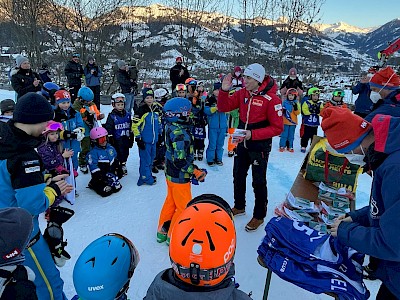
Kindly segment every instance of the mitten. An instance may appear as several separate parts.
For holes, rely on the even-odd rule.
[[[84,134],[84,130],[85,132],[84,128],[81,128],[79,127],[73,130],[73,131],[76,135],[76,139],[79,141],[83,140],[84,136],[85,138]]]

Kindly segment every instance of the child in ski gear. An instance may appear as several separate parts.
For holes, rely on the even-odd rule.
[[[342,244],[351,247],[360,252],[371,256],[379,260],[375,274],[377,278],[381,280],[382,284],[376,299],[393,299],[400,298],[400,275],[398,271],[400,266],[400,251],[399,247],[400,237],[398,230],[400,223],[398,216],[400,185],[400,146],[398,137],[400,128],[400,118],[379,114],[374,117],[371,124],[346,109],[327,108],[322,113],[322,127],[330,144],[337,152],[342,153],[352,161],[357,158],[358,164],[373,171],[373,177],[370,202],[369,206],[360,209],[349,213],[344,217],[338,219],[331,228],[331,234],[339,239]]]
[[[90,132],[90,138],[94,145],[87,155],[87,162],[91,175],[91,179],[88,185],[88,187],[94,190],[98,194],[103,197],[106,197],[121,190],[122,186],[119,181],[119,177],[122,177],[115,148],[108,143],[107,140],[108,133],[106,129],[102,127],[95,127]]]
[[[96,105],[93,101],[94,97],[93,91],[87,87],[83,87],[78,90],[77,100],[74,102],[73,107],[76,111],[80,113],[84,124],[84,131],[85,137],[81,141],[81,150],[79,154],[79,166],[81,171],[86,174],[88,171],[86,163],[86,156],[90,149],[90,130],[98,125],[96,121],[104,118],[104,114],[100,113]]]
[[[183,84],[177,84],[176,87],[176,91],[177,97],[187,98],[186,97],[186,85],[182,83]]]
[[[11,76],[11,83],[13,88],[17,94],[17,100],[22,96],[29,92],[37,92],[41,90],[41,83],[39,75],[35,72],[32,71],[30,63],[28,59],[21,55],[16,56],[16,68],[12,70],[10,74]]]
[[[0,121],[5,122],[7,122],[12,118],[15,107],[15,103],[14,100],[10,99],[6,99],[2,101],[1,100],[0,107],[1,112]]]
[[[210,166],[216,165],[223,166],[222,158],[224,149],[223,148],[224,143],[227,130],[227,114],[222,112],[218,112],[217,101],[217,96],[218,98],[220,84],[214,85],[213,93],[206,101],[204,111],[208,118],[207,122],[208,124],[208,137],[209,141],[206,153],[207,164]]]
[[[332,107],[332,106],[344,108],[347,108],[347,106],[344,102],[343,99],[345,95],[345,94],[344,90],[340,89],[335,89],[332,93],[332,98],[324,105],[324,109],[328,107]]]
[[[30,240],[30,236],[32,232],[33,228],[32,216],[28,211],[22,208],[14,207],[0,209],[0,295],[0,299],[37,300],[36,289],[34,282],[35,278],[34,272],[28,267],[22,265],[25,259],[22,253]]]
[[[74,171],[78,171],[78,154],[81,150],[81,145],[80,143],[85,136],[84,122],[83,122],[81,114],[73,109],[71,105],[71,96],[69,92],[65,90],[59,90],[54,93],[55,103],[55,112],[54,121],[61,123],[63,127],[63,131],[61,131],[60,136],[62,143],[63,148],[73,150],[74,154],[73,153],[72,159]]]
[[[6,123],[0,123],[0,165],[1,169],[0,178],[2,189],[2,196],[0,200],[0,208],[11,207],[19,207],[27,209],[33,217],[34,229],[31,235],[31,241],[28,248],[24,250],[25,260],[24,265],[29,266],[36,275],[35,282],[37,293],[39,299],[49,299],[53,297],[58,300],[66,298],[63,292],[63,283],[58,270],[55,266],[46,242],[41,236],[38,219],[38,215],[46,210],[57,198],[70,192],[74,188],[63,180],[68,175],[61,175],[54,177],[46,176],[46,183],[44,173],[43,165],[40,157],[34,149],[42,142],[41,134],[48,123],[54,117],[54,112],[51,106],[44,97],[35,93],[27,93],[19,99],[14,111],[13,119]]]
[[[72,60],[68,61],[65,67],[64,72],[67,79],[72,102],[73,104],[78,96],[77,94],[82,85],[81,78],[83,77],[84,73],[82,65],[80,62],[80,54],[76,53],[72,53]]]
[[[156,147],[159,136],[162,131],[159,112],[159,106],[154,103],[154,91],[150,88],[145,88],[142,90],[143,102],[135,113],[133,120],[132,128],[139,150],[140,161],[139,174],[137,185],[140,186],[144,184],[148,185],[152,185],[156,183],[156,178],[152,174],[153,163],[156,153]]]
[[[41,67],[39,68],[39,72],[38,72],[41,82],[44,84],[48,82],[52,82],[51,75],[52,77],[51,71],[50,73],[48,65],[47,63],[43,63]]]
[[[378,114],[391,115],[391,116],[400,117],[400,77],[391,67],[387,67],[380,70],[374,74],[369,83],[371,91],[370,98],[374,103],[377,102],[374,106],[373,111],[364,118],[368,121],[371,122],[374,116]]]
[[[88,61],[84,69],[83,69],[85,77],[86,85],[88,87],[92,90],[94,94],[94,98],[93,101],[96,105],[99,110],[100,110],[100,80],[103,74],[101,68],[97,65],[93,56],[89,54],[88,59]]]
[[[210,194],[206,194],[197,197],[190,201],[178,218],[173,230],[170,243],[170,257],[172,268],[161,271],[155,278],[151,284],[144,299],[149,300],[162,300],[183,299],[187,300],[202,299],[227,299],[250,300],[251,298],[236,287],[234,279],[235,271],[233,262],[236,245],[236,235],[232,212],[228,204],[220,197]]]
[[[54,121],[49,121],[45,129],[42,133],[45,139],[43,143],[37,147],[37,151],[43,162],[43,165],[47,174],[51,174],[55,176],[63,174],[69,174],[69,168],[67,168],[65,164],[65,160],[73,156],[74,152],[72,149],[64,149],[61,144],[59,138],[59,134],[63,129],[62,124]],[[52,205],[53,206],[58,206],[64,199],[64,197],[58,197]],[[77,172],[73,175],[77,176]]]
[[[246,179],[249,167],[252,166],[252,184],[255,196],[255,204],[253,212],[253,217],[245,228],[248,231],[253,231],[258,229],[263,223],[266,215],[268,199],[266,170],[273,137],[279,135],[283,131],[282,103],[280,99],[276,94],[278,88],[275,81],[271,76],[267,75],[263,66],[257,63],[248,66],[244,72],[245,88],[239,90],[229,96],[229,90],[231,86],[231,74],[225,75],[218,97],[218,110],[222,112],[228,112],[238,108],[239,110],[239,129],[245,130],[246,135],[243,141],[238,144],[236,156],[234,158],[234,167],[233,171],[234,183],[234,194],[235,204],[233,211],[235,215],[244,215],[246,202]]]
[[[131,118],[131,114],[125,110],[125,95],[121,93],[115,93],[112,97],[111,104],[112,102],[113,109],[108,116],[104,127],[107,131],[110,144],[116,149],[117,153],[118,160],[120,164],[121,171],[123,172],[123,175],[127,175],[127,171],[126,164],[129,154],[129,150],[133,145],[134,138],[131,130],[132,122]]]
[[[286,149],[290,152],[294,152],[293,145],[295,129],[297,124],[297,117],[300,113],[300,105],[297,99],[299,95],[296,89],[292,88],[287,90],[286,98],[283,102],[283,115],[284,129],[281,135],[280,142],[280,146],[279,151],[282,152],[285,150],[286,144],[288,142],[290,146]]]
[[[303,94],[303,87],[302,83],[299,79],[297,74],[297,70],[294,68],[290,68],[288,76],[285,80],[280,88],[280,92],[282,97],[282,101],[286,97],[288,89],[293,88],[298,92],[298,99],[302,99],[301,98]]]
[[[188,78],[185,82],[187,89],[187,97],[192,104],[192,129],[194,140],[193,146],[194,154],[194,160],[202,161],[205,147],[204,141],[206,137],[206,133],[205,129],[206,123],[206,117],[204,113],[204,103],[196,89],[197,85],[197,81],[193,78]]]
[[[122,92],[125,96],[125,108],[130,114],[133,108],[134,112],[137,108],[135,103],[135,99],[136,91],[138,87],[136,82],[131,78],[129,71],[129,66],[123,60],[119,60],[118,59],[117,64],[118,69],[116,73],[117,80],[120,85],[121,90]]]
[[[369,81],[370,79],[367,72],[363,72],[360,76],[360,81],[353,87],[352,88],[352,92],[354,95],[358,95],[357,99],[355,102],[355,108],[354,113],[364,118],[371,112],[371,110],[373,103],[369,97],[371,90],[370,91]],[[373,75],[372,73],[371,76]]]
[[[188,203],[191,199],[191,178],[193,177],[200,182],[204,181],[206,173],[193,164],[193,137],[191,132],[190,119],[190,114],[192,106],[190,101],[184,98],[172,98],[164,105],[164,112],[167,123],[165,128],[166,162],[165,171],[167,186],[167,195],[164,204],[160,213],[157,237],[157,242],[169,241],[173,227],[177,219]]]
[[[153,167],[152,172],[157,173],[161,170],[165,170],[165,154],[166,150],[165,143],[165,130],[164,130],[166,122],[163,112],[163,107],[170,97],[167,90],[165,88],[161,88],[154,91],[155,97],[157,108],[158,106],[161,123],[162,132],[158,139],[156,150],[156,156],[153,163]]]
[[[123,300],[128,299],[126,294],[129,288],[130,280],[140,260],[138,251],[132,242],[123,235],[116,233],[109,233],[95,240],[86,247],[77,259],[73,272],[73,281],[78,297],[72,299],[95,299],[109,300],[107,299]],[[91,290],[92,287],[103,287],[95,291]],[[93,261],[93,265],[88,263],[88,261]]]
[[[313,136],[317,134],[320,123],[319,116],[321,111],[323,107],[323,102],[319,100],[320,88],[314,87],[309,89],[307,93],[309,98],[305,99],[301,107],[302,115],[302,122],[304,126],[304,131],[301,136],[301,152],[305,154],[306,148],[308,145],[309,141],[312,141]]]

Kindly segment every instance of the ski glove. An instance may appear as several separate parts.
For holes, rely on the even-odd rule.
[[[136,138],[135,140],[139,149],[144,150],[145,150],[146,146],[145,147],[145,142],[141,139],[140,138]]]
[[[215,113],[218,109],[216,106],[215,107],[211,107],[210,109],[211,113]]]
[[[76,139],[77,138],[77,134],[74,132],[72,132],[68,130],[63,130],[65,131],[62,131],[60,135],[61,139],[66,140],[72,139]]]
[[[76,135],[76,139],[79,141],[82,141],[85,136],[84,133],[84,129],[79,127],[79,128],[74,129],[73,131]]]
[[[293,102],[293,107],[294,111],[297,111],[298,110],[298,106],[297,102]]]
[[[192,184],[197,185],[200,183],[198,182],[204,182],[205,178],[207,174],[207,170],[205,169],[199,169],[195,164],[195,169],[194,169],[192,178],[191,179]]]

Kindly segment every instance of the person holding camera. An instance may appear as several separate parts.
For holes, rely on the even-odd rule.
[[[94,99],[93,101],[96,105],[99,110],[100,110],[100,78],[103,76],[102,71],[98,65],[96,64],[95,59],[92,55],[88,55],[88,62],[85,67],[84,70],[86,85],[88,87],[93,91],[94,95]]]
[[[132,78],[131,77],[130,67],[126,64],[126,62],[122,60],[118,60],[117,63],[118,69],[116,74],[117,80],[120,85],[121,91],[125,96],[125,108],[127,112],[132,113],[132,109],[136,110],[135,109],[135,105],[134,100],[136,93],[137,89],[137,85],[136,81]]]

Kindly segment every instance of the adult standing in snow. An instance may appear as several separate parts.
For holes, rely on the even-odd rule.
[[[23,252],[26,259],[24,264],[33,270],[36,276],[35,282],[38,299],[43,300],[53,299],[58,300],[67,300],[63,292],[63,282],[55,265],[47,244],[41,233],[39,226],[38,216],[54,203],[55,199],[70,192],[74,188],[63,180],[67,175],[60,175],[53,178],[48,177],[45,183],[43,164],[40,157],[35,150],[40,144],[42,140],[42,134],[47,124],[54,116],[53,108],[44,97],[35,93],[27,93],[18,100],[14,112],[13,119],[6,123],[0,123],[0,182],[2,196],[0,200],[0,208],[11,207],[18,207],[25,208],[33,217],[34,227],[28,247]]]
[[[170,70],[170,79],[172,84],[171,87],[172,93],[172,97],[176,97],[176,93],[175,89],[177,84],[182,84],[190,77],[188,69],[184,66],[182,64],[183,60],[181,56],[176,58],[176,63]]]
[[[99,110],[100,110],[100,78],[103,76],[102,71],[98,65],[96,64],[95,59],[92,55],[88,55],[88,62],[85,67],[84,70],[86,85],[88,87],[93,91],[94,95],[94,99],[93,101],[96,105]]]
[[[374,116],[378,114],[390,115],[396,117],[400,117],[400,77],[391,67],[387,67],[374,74],[369,83],[369,85],[371,90],[370,94],[370,98],[374,105],[373,111],[364,118],[368,121],[371,122]]]
[[[41,85],[40,78],[38,74],[32,71],[31,66],[29,60],[25,57],[21,55],[16,57],[16,68],[12,70],[10,74],[11,76],[11,83],[13,88],[17,94],[17,100],[22,96],[29,92],[37,92],[41,90]]]
[[[280,92],[282,96],[282,100],[286,99],[287,90],[291,88],[293,88],[297,90],[298,94],[299,94],[298,99],[302,99],[301,98],[303,94],[303,86],[301,81],[299,80],[296,68],[292,67],[289,71],[288,77],[284,80],[280,89]]]
[[[371,110],[373,103],[370,98],[370,94],[371,90],[370,90],[368,73],[367,72],[363,72],[360,77],[360,81],[353,87],[352,88],[352,92],[354,95],[358,95],[358,97],[356,101],[355,102],[355,108],[354,112],[355,114],[361,116],[359,117],[365,118],[371,111]]]
[[[337,237],[342,244],[351,247],[360,252],[372,256],[378,260],[374,275],[382,281],[376,300],[400,299],[400,248],[400,236],[397,231],[400,226],[399,212],[400,208],[400,145],[398,137],[400,133],[400,118],[379,114],[374,117],[371,124],[347,109],[339,109],[331,107],[323,110],[322,115],[322,127],[331,146],[337,151],[344,154],[352,163],[356,163],[374,172],[369,206],[360,209],[349,213],[344,217],[340,217],[334,224],[331,229],[332,236]]]
[[[121,91],[125,96],[125,108],[127,112],[132,113],[132,109],[136,110],[136,107],[134,107],[134,100],[136,93],[137,87],[137,83],[132,79],[129,71],[129,67],[126,63],[126,62],[122,60],[118,60],[117,63],[118,69],[116,73],[117,80],[120,85]]]
[[[76,98],[77,98],[77,94],[79,90],[81,87],[81,79],[84,74],[83,68],[80,62],[80,54],[76,53],[74,53],[71,60],[67,62],[64,71],[67,78],[68,83],[69,87],[69,91],[71,95],[71,101],[73,104]]]
[[[234,167],[233,171],[234,183],[234,196],[235,204],[232,210],[234,215],[244,215],[246,202],[245,196],[246,192],[246,178],[249,167],[252,166],[252,172],[253,186],[255,197],[255,204],[253,213],[253,217],[246,226],[246,231],[256,231],[263,223],[266,215],[268,199],[266,173],[269,155],[272,143],[272,137],[279,135],[283,130],[282,104],[279,98],[276,94],[278,88],[275,81],[271,76],[267,75],[263,66],[257,63],[248,66],[244,72],[244,78],[245,88],[237,91],[230,97],[229,90],[232,84],[232,75],[229,74],[224,77],[221,90],[218,96],[217,107],[220,112],[228,112],[233,110],[239,108],[239,129],[245,130],[245,136],[242,142],[238,144],[236,154],[234,158]]]
[[[49,70],[48,65],[47,63],[43,63],[41,67],[39,69],[39,75],[41,80],[43,84],[47,82],[52,82],[51,75],[52,75],[50,71]]]

